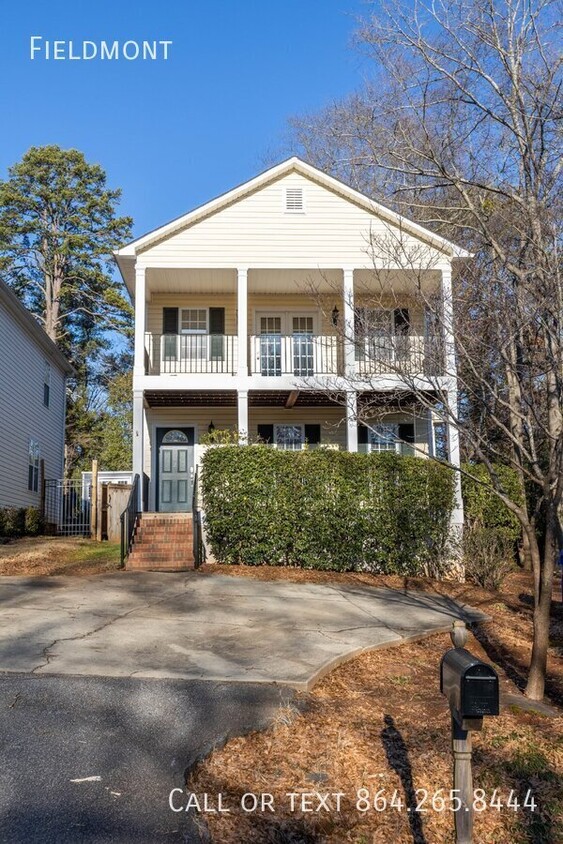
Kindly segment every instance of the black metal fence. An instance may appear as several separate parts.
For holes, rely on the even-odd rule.
[[[196,469],[193,488],[192,509],[193,537],[193,544],[194,564],[197,569],[205,560],[205,551],[203,542],[201,512],[198,499],[199,495],[199,491],[198,470]]]
[[[123,565],[131,550],[138,518],[140,514],[139,507],[139,491],[140,479],[138,474],[135,474],[127,505],[125,509],[120,515],[121,531],[121,565]]]
[[[44,494],[44,517],[47,530],[57,535],[68,536],[82,536],[89,537],[91,533],[91,485],[83,483],[82,479],[46,479]]]

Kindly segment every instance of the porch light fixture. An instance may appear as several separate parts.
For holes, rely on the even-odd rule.
[[[212,420],[211,420],[208,426],[208,433],[211,434],[215,431],[215,426]]]
[[[331,313],[332,319],[332,324],[335,328],[338,324],[339,316],[339,311],[336,305],[335,305]]]

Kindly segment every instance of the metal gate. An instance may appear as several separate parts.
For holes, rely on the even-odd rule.
[[[45,479],[44,516],[47,530],[58,535],[69,536],[73,535],[90,536],[91,530],[91,485],[83,485],[82,479]]]

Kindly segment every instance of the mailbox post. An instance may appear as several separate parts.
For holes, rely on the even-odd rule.
[[[471,730],[482,730],[483,716],[499,714],[499,683],[498,676],[492,667],[480,661],[464,648],[468,633],[464,621],[454,621],[451,635],[453,648],[446,652],[441,662],[440,677],[440,690],[448,700],[451,712],[452,734],[452,746],[454,762],[454,792],[459,798],[459,805],[454,811],[456,844],[473,844],[473,790],[471,760],[472,752]]]

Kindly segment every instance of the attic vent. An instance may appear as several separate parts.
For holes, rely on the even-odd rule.
[[[294,188],[286,188],[285,197],[285,210],[291,212],[300,212],[304,211],[303,188],[299,187]]]

